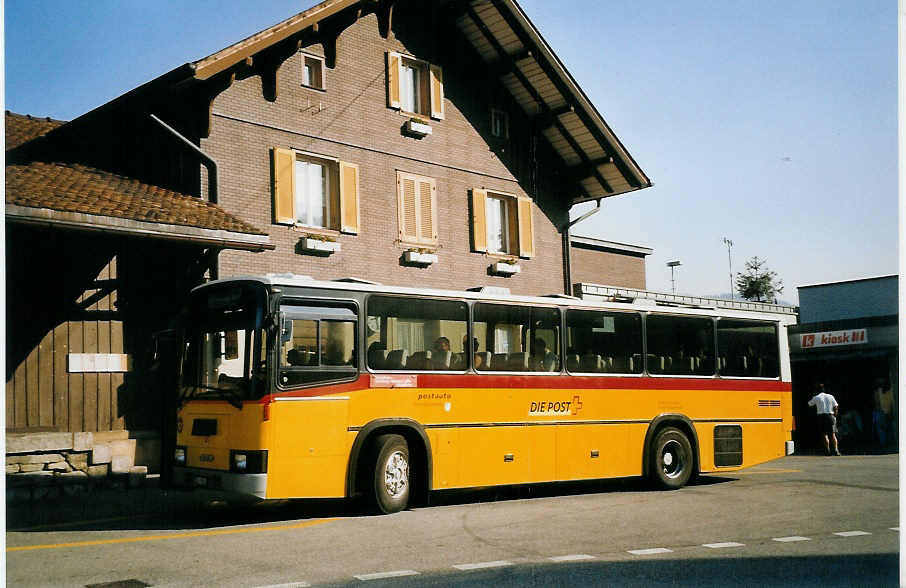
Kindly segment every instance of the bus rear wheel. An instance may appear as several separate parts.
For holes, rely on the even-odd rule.
[[[402,436],[394,434],[385,434],[376,438],[374,446],[374,467],[372,499],[374,508],[380,513],[389,514],[404,510],[408,505],[410,493],[410,456],[407,442]]]
[[[691,444],[685,434],[677,428],[668,427],[659,431],[651,447],[651,465],[650,478],[660,487],[666,489],[678,489],[685,485],[693,474],[694,462]]]

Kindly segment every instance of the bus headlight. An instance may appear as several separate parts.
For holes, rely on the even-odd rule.
[[[267,450],[232,450],[230,457],[230,465],[231,471],[238,473],[267,473]]]
[[[176,446],[174,453],[174,461],[176,465],[186,465],[186,446]]]

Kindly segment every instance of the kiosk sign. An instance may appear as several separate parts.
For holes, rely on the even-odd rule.
[[[864,328],[860,329],[856,329],[805,334],[800,334],[800,345],[803,349],[833,346],[859,344],[863,344],[868,342],[867,335],[867,329]]]

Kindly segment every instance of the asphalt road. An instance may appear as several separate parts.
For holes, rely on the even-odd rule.
[[[428,586],[618,586],[733,585],[896,586],[899,565],[898,456],[894,455],[828,457],[792,456],[730,475],[704,477],[692,485],[675,492],[651,491],[639,479],[453,492],[434,496],[431,506],[387,516],[368,516],[344,501],[306,501],[254,507],[208,503],[202,495],[149,488],[56,501],[53,505],[7,507],[6,577],[9,586],[303,586],[307,585]]]

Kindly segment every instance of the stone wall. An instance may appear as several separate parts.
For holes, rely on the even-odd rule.
[[[22,502],[44,498],[55,498],[62,495],[73,496],[86,492],[91,487],[100,485],[115,488],[136,487],[142,485],[149,471],[157,471],[159,464],[160,440],[154,433],[134,432],[131,436],[128,431],[88,432],[65,433],[55,432],[33,433],[6,433],[6,483],[7,503]]]

